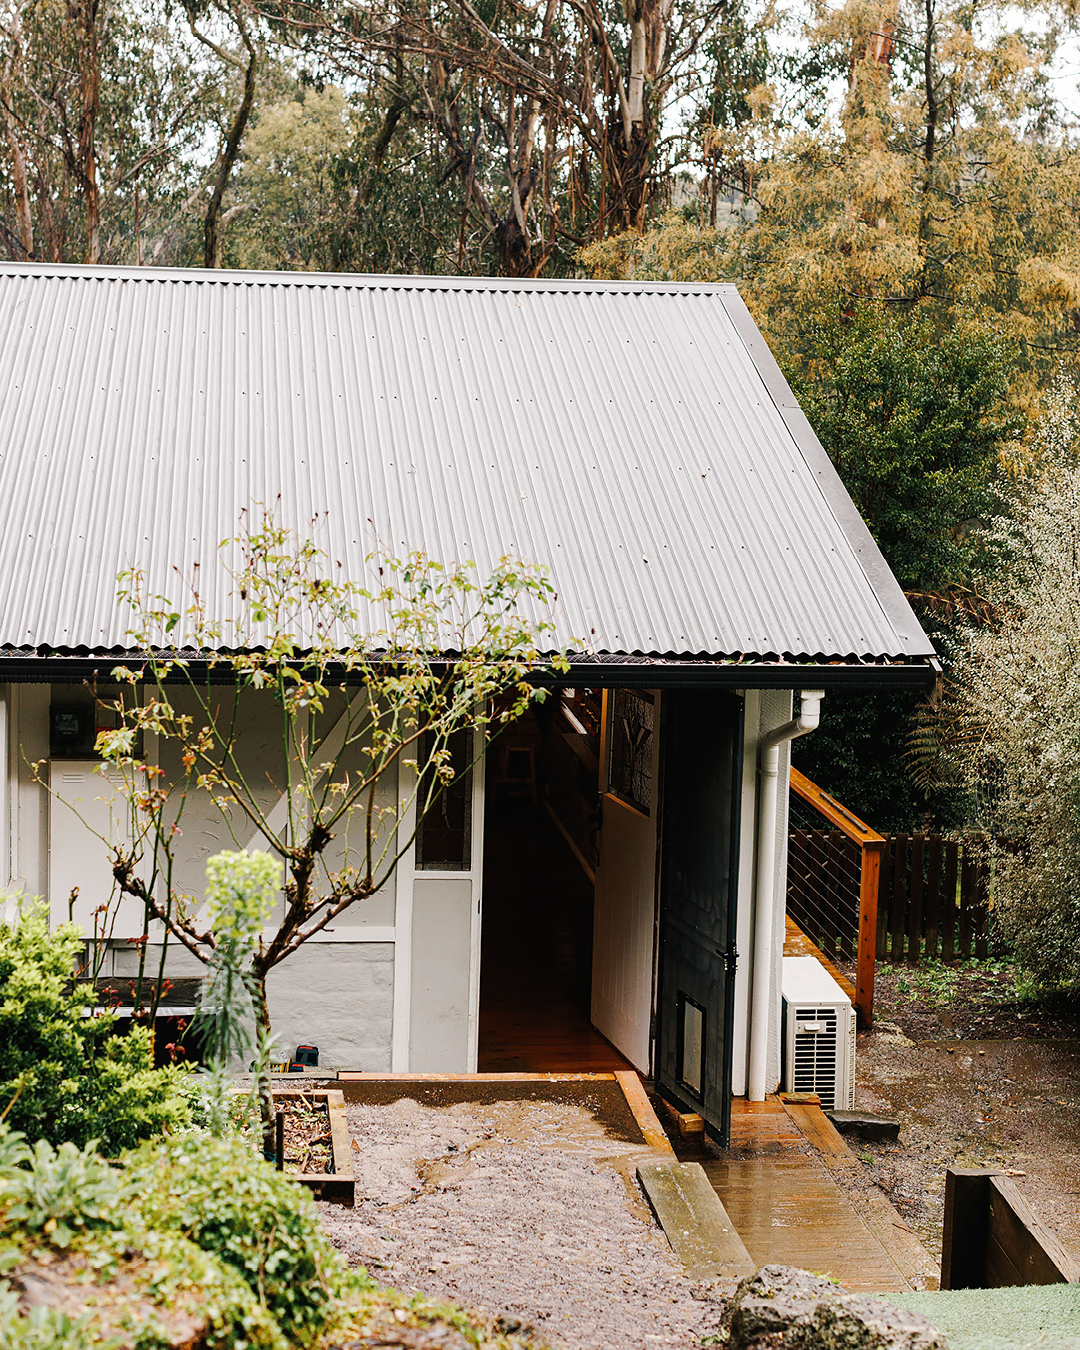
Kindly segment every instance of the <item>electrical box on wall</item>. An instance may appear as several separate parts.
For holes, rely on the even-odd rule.
[[[850,999],[817,959],[812,957],[784,957],[782,978],[783,1008],[784,1084],[786,1091],[818,1094],[824,1109],[852,1109],[854,1104],[856,1021]]]
[[[93,704],[54,703],[50,706],[49,725],[50,757],[86,759],[94,755],[96,732],[95,708]]]

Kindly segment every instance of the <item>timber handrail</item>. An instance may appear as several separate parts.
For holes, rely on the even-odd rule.
[[[873,1022],[874,982],[877,936],[877,918],[882,856],[887,844],[886,838],[870,827],[793,766],[790,770],[790,787],[797,795],[826,819],[831,825],[857,844],[861,850],[859,912],[855,1006],[861,1023],[866,1027]]]

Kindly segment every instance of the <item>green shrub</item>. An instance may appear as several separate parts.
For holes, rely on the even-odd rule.
[[[0,1279],[0,1344],[7,1350],[110,1350],[119,1343],[117,1339],[102,1337],[89,1318],[73,1318],[56,1309],[40,1307],[32,1310],[28,1317],[18,1311],[18,1298],[13,1290],[5,1289]]]
[[[81,1149],[94,1139],[108,1157],[188,1119],[188,1109],[179,1089],[185,1071],[177,1068],[154,1069],[151,1033],[138,1025],[119,1035],[114,1012],[95,1012],[96,994],[89,984],[76,983],[72,976],[82,951],[79,930],[70,924],[49,932],[45,908],[34,905],[12,926],[0,923],[0,1112],[10,1105],[8,1124],[33,1139],[43,1138],[56,1146],[67,1141]]]
[[[128,1183],[132,1197],[142,1196],[142,1214],[148,1228],[182,1234],[240,1274],[288,1337],[301,1338],[321,1328],[345,1278],[343,1267],[321,1226],[313,1203],[297,1184],[253,1156],[251,1140],[235,1137],[213,1140],[190,1135],[161,1144],[145,1146],[130,1158]]]
[[[46,1140],[39,1140],[26,1166],[8,1174],[4,1197],[9,1206],[7,1219],[30,1233],[42,1234],[55,1247],[68,1248],[78,1233],[99,1229],[111,1230],[119,1226],[117,1210],[121,1190],[118,1173],[94,1152],[92,1145],[80,1150],[68,1141],[55,1150]]]
[[[42,1140],[31,1152],[13,1132],[0,1125],[0,1254],[0,1345],[25,1350],[83,1350],[83,1345],[110,1345],[113,1328],[123,1327],[125,1342],[139,1350],[159,1350],[165,1310],[186,1312],[207,1323],[208,1350],[281,1350],[307,1344],[327,1327],[345,1293],[360,1286],[330,1246],[311,1201],[302,1189],[264,1163],[243,1139],[216,1140],[194,1135],[147,1143],[115,1165],[66,1143],[56,1150]],[[59,1257],[70,1262],[89,1317],[72,1320],[45,1312],[22,1317],[2,1276],[21,1264],[46,1260],[54,1271]]]

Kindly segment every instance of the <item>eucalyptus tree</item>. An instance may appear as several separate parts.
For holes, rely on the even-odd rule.
[[[0,5],[0,116],[4,130],[0,161],[0,239],[14,259],[38,258],[56,262],[136,262],[172,258],[184,228],[177,226],[202,192],[199,159],[207,128],[215,116],[218,93],[208,70],[164,3],[133,6],[120,0],[1,0]]]
[[[790,358],[798,352],[808,316],[824,312],[851,316],[862,303],[884,304],[902,315],[925,313],[944,329],[971,319],[996,322],[1020,355],[1014,393],[1027,400],[1056,351],[1076,352],[1080,315],[1080,156],[1066,114],[1054,99],[1051,65],[1066,17],[1049,6],[1038,15],[991,0],[977,6],[943,0],[850,0],[840,8],[820,11],[803,36],[823,75],[841,75],[842,97],[814,120],[803,109],[793,123],[784,89],[775,89],[729,134],[729,156],[748,165],[748,208],[730,230],[710,231],[685,215],[639,237],[629,235],[591,247],[585,264],[597,274],[738,279],[741,292],[775,346]]]
[[[489,249],[500,272],[533,276],[611,229],[644,227],[657,189],[666,188],[673,165],[683,157],[695,108],[715,94],[706,50],[731,14],[732,0],[547,0],[535,5],[516,0],[474,6],[471,0],[416,0],[360,7],[317,0],[287,0],[272,12],[290,40],[382,100],[383,123],[372,150],[375,168],[401,128],[410,124],[428,127],[441,149],[444,178],[453,178],[461,189],[460,250],[462,260]]]

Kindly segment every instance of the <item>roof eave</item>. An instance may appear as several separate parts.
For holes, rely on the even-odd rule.
[[[549,686],[630,687],[657,689],[793,689],[813,687],[828,690],[872,691],[931,690],[942,675],[937,657],[901,660],[883,657],[880,661],[813,661],[693,659],[608,655],[602,658],[581,655],[571,658],[569,671],[564,674],[538,670],[535,680]],[[0,656],[0,681],[15,683],[80,683],[108,680],[118,664],[133,668],[142,664],[139,658],[123,654],[75,655],[22,653]],[[193,677],[213,683],[229,683],[231,669],[225,664],[185,661]]]

